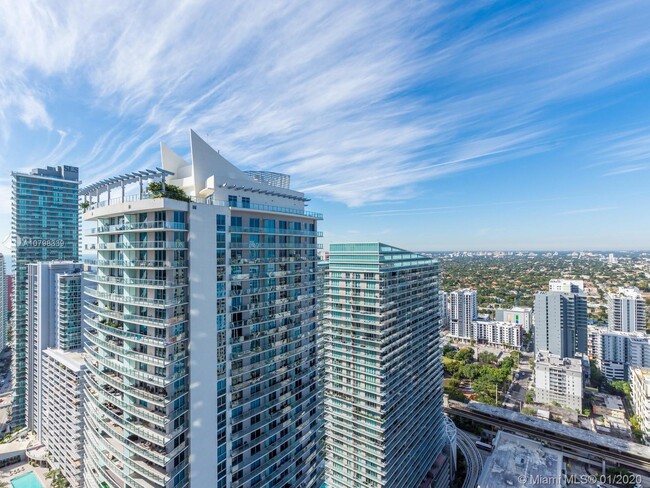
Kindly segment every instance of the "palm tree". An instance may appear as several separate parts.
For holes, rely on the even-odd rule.
[[[69,482],[66,479],[59,469],[49,470],[45,477],[47,479],[51,479],[51,488],[66,488],[70,486]]]

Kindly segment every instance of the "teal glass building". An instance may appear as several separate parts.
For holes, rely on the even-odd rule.
[[[449,486],[449,469],[445,453],[446,439],[442,408],[442,365],[440,355],[440,321],[438,291],[439,268],[437,260],[380,243],[331,244],[328,264],[324,273],[324,291],[321,344],[325,374],[325,479],[328,487],[345,488],[409,488],[427,486]]]
[[[29,173],[12,172],[12,239],[14,248],[13,261],[15,280],[14,293],[15,313],[13,359],[13,373],[14,383],[12,411],[12,425],[24,427],[26,411],[27,363],[27,320],[26,309],[27,287],[27,264],[42,261],[79,261],[79,229],[80,225],[78,199],[79,169],[71,166],[60,166],[34,169]]]

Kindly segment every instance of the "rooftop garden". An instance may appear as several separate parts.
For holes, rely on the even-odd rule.
[[[157,182],[153,181],[149,183],[147,189],[147,193],[149,193],[152,198],[167,198],[187,202],[191,201],[190,197],[187,195],[183,189],[175,185],[165,184],[164,190],[162,182]]]

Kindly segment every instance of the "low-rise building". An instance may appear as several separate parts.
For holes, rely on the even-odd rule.
[[[547,351],[541,351],[536,356],[534,369],[535,381],[535,398],[537,403],[550,404],[556,404],[569,409],[581,411],[585,371],[585,359],[579,357],[573,358],[562,358]]]
[[[509,309],[497,309],[495,315],[496,321],[505,322],[516,324],[521,326],[525,332],[529,332],[533,324],[533,316],[531,307],[524,307],[516,306]]]
[[[527,488],[560,488],[562,481],[562,453],[545,447],[540,442],[499,430],[494,440],[494,449],[484,465],[476,488],[501,488],[511,486]]]
[[[631,390],[632,401],[635,414],[638,418],[640,423],[640,427],[646,440],[650,440],[650,368],[631,368],[630,372]]]
[[[618,396],[602,393],[595,393],[592,398],[592,410],[595,415],[600,415],[604,417],[609,417],[621,419],[625,419],[625,407],[622,398]]]
[[[501,347],[514,348],[519,349],[522,345],[522,326],[514,323],[488,320],[484,319],[472,321],[465,335],[459,335],[457,331],[453,327],[450,332],[449,337],[462,341],[473,342]]]
[[[504,347],[519,348],[522,346],[522,326],[510,322],[492,321],[474,321],[472,324],[472,336],[475,341],[482,343]]]

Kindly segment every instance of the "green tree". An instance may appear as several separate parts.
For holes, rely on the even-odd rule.
[[[474,356],[474,352],[475,352],[473,348],[465,347],[466,348],[462,348],[455,354],[454,359],[463,363],[471,363],[473,360]]]
[[[601,372],[598,368],[592,359],[590,362],[590,381],[592,386],[598,388],[604,386],[606,382],[604,377]]]
[[[462,402],[467,403],[468,401],[461,389],[457,387],[446,385],[444,388],[444,393],[447,394],[450,400],[458,401]]]
[[[458,372],[461,366],[461,363],[453,359],[446,357],[442,357],[443,366],[444,370],[448,375],[453,376]]]
[[[526,404],[531,404],[535,403],[535,397],[534,392],[533,390],[529,390],[526,395],[524,400]]]
[[[51,488],[66,488],[70,486],[69,482],[67,481],[65,477],[59,469],[49,470],[45,477],[45,478],[51,480]]]
[[[498,359],[496,355],[493,353],[487,351],[483,351],[478,354],[478,362],[482,364],[496,364]]]
[[[631,390],[630,386],[628,382],[619,380],[620,381],[614,381],[609,384],[610,391],[617,395],[622,396],[629,398],[631,394]]]
[[[448,358],[453,359],[457,351],[457,348],[448,344],[444,344],[442,351],[443,356]]]
[[[168,198],[188,202],[192,201],[188,195],[187,195],[183,189],[175,185],[165,184],[164,191],[163,188],[162,182],[157,182],[153,181],[155,182],[150,182],[147,188],[148,193],[150,194],[152,198]]]
[[[504,369],[508,371],[508,373],[513,369],[515,365],[515,360],[511,357],[506,357],[501,361],[500,366],[503,370]]]

